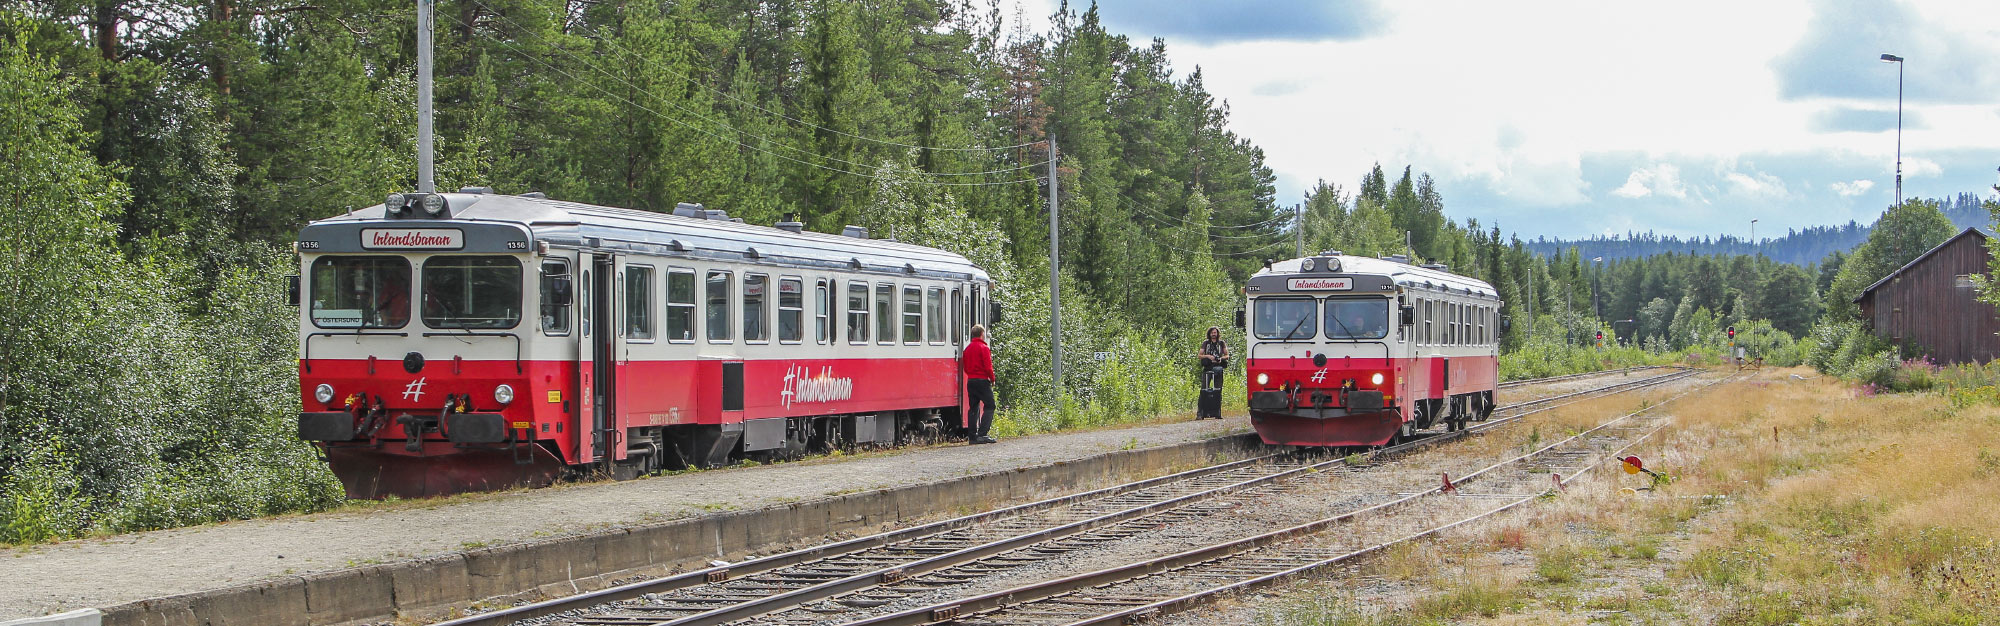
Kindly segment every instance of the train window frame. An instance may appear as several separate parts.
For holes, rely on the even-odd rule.
[[[552,337],[569,336],[573,327],[571,314],[574,307],[574,299],[570,304],[552,305],[554,298],[554,279],[559,276],[570,276],[571,263],[569,259],[560,257],[549,257],[543,259],[539,266],[540,270],[537,308],[540,330],[543,335]],[[557,271],[551,272],[553,266]]]
[[[902,287],[901,310],[902,345],[923,345],[926,327],[924,316],[924,288],[918,285],[906,284]]]
[[[769,273],[744,272],[740,287],[739,306],[742,328],[742,339],[745,344],[763,345],[771,343],[771,289],[772,283]],[[751,287],[753,282],[761,282],[762,292],[755,295],[757,310],[753,315]]]
[[[448,255],[434,255],[424,259],[416,280],[420,293],[429,294],[421,298],[420,306],[415,307],[416,317],[424,327],[436,330],[501,331],[518,329],[525,314],[525,270],[519,256],[503,254],[452,254]],[[432,262],[466,261],[471,259],[504,260],[512,263],[511,267],[493,266],[513,270],[512,280],[495,283],[511,285],[516,291],[511,320],[503,325],[491,325],[471,326],[461,324],[449,326],[438,326],[431,323],[431,305],[434,301],[439,307],[445,307],[444,299],[434,294],[430,281]],[[464,315],[454,316],[463,319]]]
[[[1433,321],[1433,313],[1435,300],[1423,297],[1420,301],[1421,307],[1422,327],[1420,335],[1420,345],[1428,346],[1433,345],[1434,338]]]
[[[965,302],[963,289],[959,287],[954,287],[949,291],[950,302],[952,333],[951,341],[952,345],[961,345],[965,342],[963,338],[966,332]]]
[[[926,289],[924,302],[925,310],[925,335],[926,343],[933,345],[942,345],[946,343],[946,326],[950,323],[945,314],[946,309],[945,298],[946,289],[939,287],[933,286]]]
[[[779,344],[796,345],[803,344],[805,316],[805,298],[803,278],[798,276],[781,276],[778,278],[777,337]],[[788,282],[796,287],[792,293],[796,300],[796,306],[789,307],[785,306],[786,294],[784,287]],[[788,313],[793,317],[792,337],[788,339],[785,324]]]
[[[1321,321],[1321,299],[1309,296],[1268,296],[1254,299],[1251,308],[1251,335],[1260,341],[1283,343],[1310,343],[1319,337]],[[1309,329],[1309,334],[1302,336],[1293,336],[1289,330],[1285,337],[1265,336],[1258,331],[1258,324],[1261,311],[1259,306],[1267,302],[1306,302],[1311,304],[1308,308],[1312,317],[1295,326],[1295,329]]]
[[[322,262],[356,259],[392,259],[402,263],[403,279],[407,291],[404,295],[405,303],[409,302],[417,286],[413,276],[414,266],[408,257],[396,255],[326,255],[314,260],[312,272],[308,277],[307,297],[308,307],[307,317],[316,328],[346,331],[399,329],[408,327],[412,319],[416,318],[414,310],[407,312],[399,325],[392,326],[361,323],[354,326],[327,326],[320,323],[321,317],[314,314],[320,310],[318,292],[319,285],[318,274]]]
[[[665,333],[668,344],[696,344],[695,336],[704,332],[698,327],[701,317],[696,310],[700,308],[701,297],[699,290],[699,273],[691,268],[669,266],[666,273],[664,294],[666,329]],[[687,301],[677,303],[674,298],[674,282],[677,277],[685,277],[687,284],[686,289]],[[674,321],[677,315],[685,315],[684,338],[674,338]]]
[[[848,284],[846,303],[847,341],[850,345],[867,345],[871,338],[871,325],[870,315],[872,304],[872,290],[868,282],[859,280],[851,280]],[[854,306],[857,295],[859,299],[859,307]]]
[[[623,325],[626,341],[634,343],[654,343],[658,335],[657,319],[654,315],[653,299],[655,267],[651,265],[626,264],[623,284],[625,291],[625,319]],[[643,329],[634,325],[633,318],[635,303],[642,316]],[[641,289],[645,290],[643,294],[636,293]],[[635,331],[644,331],[643,336]]]
[[[899,327],[898,318],[896,314],[896,303],[897,285],[892,282],[876,283],[873,302],[876,319],[876,345],[895,345],[898,340],[896,333]]]
[[[703,303],[703,322],[707,342],[713,344],[734,344],[734,331],[732,306],[735,300],[735,293],[734,271],[729,270],[709,269],[704,276],[701,298]],[[716,303],[713,285],[718,283],[722,285],[719,320],[715,317]]]
[[[831,307],[831,302],[830,298],[831,290],[828,280],[824,278],[817,278],[815,282],[815,337],[816,345],[826,345],[830,343],[831,337],[831,331],[829,327]]]
[[[1389,334],[1391,298],[1358,295],[1356,296],[1331,296],[1323,298],[1319,306],[1322,319],[1318,322],[1321,326],[1321,338],[1329,342],[1349,342],[1353,343],[1387,341]],[[1381,310],[1379,333],[1371,336],[1360,336],[1352,335],[1353,329],[1347,326],[1332,314],[1331,309],[1338,304],[1354,303],[1380,304]],[[1332,329],[1326,326],[1330,320],[1346,334],[1336,337]]]

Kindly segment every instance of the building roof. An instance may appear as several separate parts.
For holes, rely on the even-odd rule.
[[[1914,258],[1904,265],[1863,289],[1851,302],[1858,303],[1878,287],[1885,284],[1911,268],[1922,262],[1935,253],[1961,238],[1972,235],[1987,239],[1993,239],[1995,235],[1994,231],[1981,227],[1969,227]]]

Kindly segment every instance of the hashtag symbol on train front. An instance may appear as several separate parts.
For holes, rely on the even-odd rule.
[[[420,378],[407,384],[403,396],[404,399],[420,402],[425,382],[425,378]]]
[[[1311,382],[1316,383],[1322,383],[1326,377],[1326,370],[1322,368],[1316,372],[1311,378]]]

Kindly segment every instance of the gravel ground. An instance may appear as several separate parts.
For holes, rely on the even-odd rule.
[[[1113,564],[1135,562],[1299,524],[1393,499],[1397,495],[1431,490],[1437,486],[1441,472],[1459,476],[1520,454],[1529,440],[1544,443],[1543,432],[1551,436],[1583,421],[1593,424],[1635,408],[1641,396],[1654,402],[1700,383],[1696,379],[1669,384],[1667,388],[1591,401],[1548,415],[1532,416],[1516,426],[1469,441],[1456,442],[1360,469],[1339,467],[1292,481],[1281,488],[1257,490],[1197,507],[1202,515],[1179,515],[1170,521],[1139,520],[1125,524],[1145,529],[1131,536],[1033,561],[1006,563],[990,558],[984,566],[1001,570],[979,578],[948,583],[937,575],[921,576],[903,586],[936,586],[934,590],[907,596],[871,590],[856,594],[878,600],[893,597],[887,604],[866,609],[847,608],[829,600],[760,618],[754,622],[826,625],[942,603],[1040,581],[1102,569]],[[1427,526],[1498,506],[1502,500],[1473,498],[1445,500],[1369,519],[1300,544],[1353,549],[1360,538],[1376,541],[1420,531]],[[1541,487],[1542,473],[1515,480],[1497,479],[1471,488],[1476,493],[1531,492]],[[1562,392],[1590,386],[1587,382],[1564,381]],[[1538,390],[1536,396],[1558,393]]]
[[[989,446],[946,445],[668,476],[626,482],[565,485],[553,488],[363,506],[352,510],[233,522],[0,550],[0,620],[176,595],[292,575],[427,557],[478,548],[731,510],[755,508],[828,495],[920,483],[938,477],[961,476],[1092,456],[1119,449],[1161,446],[1248,431],[1243,417],[1215,422],[1179,422],[1021,438]],[[1411,490],[1427,488],[1438,471],[1461,471],[1471,462],[1435,451],[1401,459]],[[1590,387],[1592,378],[1503,390],[1500,402],[1514,402]],[[1165,532],[1146,534],[1161,539],[1159,555],[1195,544],[1169,541]]]
[[[200,591],[277,577],[432,556],[485,547],[730,510],[756,508],[798,500],[1088,457],[1119,449],[1161,446],[1248,431],[1245,418],[1219,421],[1189,421],[1011,439],[987,446],[947,445],[674,475],[623,482],[567,485],[553,488],[399,503],[318,514],[243,521],[6,549],[0,558],[0,620],[92,607],[106,607],[143,599]]]

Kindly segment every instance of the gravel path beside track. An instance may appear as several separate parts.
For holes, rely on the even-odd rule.
[[[1181,422],[1010,439],[988,446],[949,445],[681,474],[624,482],[577,484],[545,489],[488,494],[367,509],[235,522],[9,549],[0,555],[0,620],[186,593],[282,576],[404,560],[514,542],[769,505],[1094,456],[1119,449],[1155,447],[1249,431],[1245,417],[1219,421]]]
[[[1180,422],[1012,439],[990,446],[944,445],[676,475],[624,482],[595,483],[403,503],[318,514],[243,521],[0,550],[0,620],[117,604],[302,574],[428,557],[473,549],[816,498],[1090,457],[1119,449],[1158,447],[1249,431],[1245,418],[1239,416],[1217,422]],[[1500,402],[1519,401],[1589,386],[1588,379],[1502,390]],[[1017,494],[1022,499],[1054,494]]]

